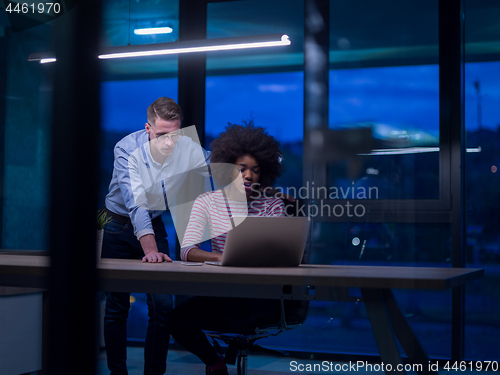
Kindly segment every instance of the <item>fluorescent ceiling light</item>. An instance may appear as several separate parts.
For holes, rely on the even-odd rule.
[[[482,151],[481,147],[479,146],[475,148],[466,148],[466,152],[471,153],[477,153]]]
[[[374,149],[371,153],[365,154],[357,154],[360,155],[366,156],[381,155],[387,155],[410,154],[420,153],[435,152],[439,152],[441,148],[437,147],[409,147],[411,148],[391,149]],[[476,148],[466,148],[466,153],[474,153],[481,152],[481,148],[480,146]]]
[[[407,154],[424,153],[431,152],[435,152],[439,151],[439,147],[410,147],[412,148],[392,149],[375,149],[371,151],[373,152],[366,154],[358,154],[361,155],[388,155]]]
[[[40,59],[40,64],[55,62],[56,60],[56,58],[44,58]]]
[[[210,39],[199,41],[195,41],[166,43],[159,45],[147,45],[135,46],[136,51],[129,51],[120,51],[121,48],[117,47],[116,52],[110,52],[97,56],[101,59],[108,59],[134,57],[149,56],[154,56],[172,54],[229,50],[239,49],[256,48],[290,45],[291,43],[287,35],[281,35],[279,40],[263,38],[260,40],[255,40],[255,37],[248,38],[248,40],[242,40],[242,38],[231,38],[215,39]]]
[[[162,55],[186,53],[219,51],[228,50],[282,46],[291,45],[288,35],[278,34],[270,34],[268,35],[253,36],[243,37],[210,39],[165,43],[116,47],[107,48],[97,57],[100,59],[108,59],[149,56],[158,56]],[[39,61],[43,63],[56,61],[54,54],[48,53],[36,53],[29,56],[29,61]]]
[[[156,27],[154,28],[149,28],[135,29],[134,32],[135,35],[148,35],[161,34],[165,34],[172,33],[173,29],[169,27]]]

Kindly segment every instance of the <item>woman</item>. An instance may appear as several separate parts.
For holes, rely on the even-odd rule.
[[[224,188],[200,195],[194,203],[189,223],[184,238],[181,250],[181,260],[196,261],[221,261],[227,231],[234,217],[243,215],[256,216],[284,216],[284,204],[280,199],[262,194],[265,188],[271,186],[282,171],[281,160],[282,154],[279,148],[279,143],[262,128],[254,126],[250,123],[243,126],[229,124],[224,132],[212,143],[211,165],[213,170],[219,163],[235,165],[241,174],[243,182],[243,189],[238,185]],[[253,333],[257,326],[279,322],[280,310],[279,301],[254,299],[202,297],[193,297],[174,309],[169,318],[170,331],[173,338],[183,347],[199,357],[206,364],[206,374],[223,375],[227,374],[227,367],[210,343],[202,330],[210,330],[243,333]],[[204,231],[208,225],[212,239],[212,253],[199,248]],[[238,191],[247,199],[238,199]],[[228,180],[235,180],[233,176]]]

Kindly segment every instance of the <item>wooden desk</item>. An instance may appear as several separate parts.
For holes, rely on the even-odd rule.
[[[459,286],[484,276],[484,269],[474,269],[414,267],[303,265],[296,268],[244,268],[211,266],[204,264],[200,266],[187,266],[177,262],[172,263],[150,264],[134,260],[125,260],[103,259],[98,266],[99,282],[99,290],[217,296],[275,298],[313,300],[338,300],[338,288],[347,287],[356,287],[360,288],[381,357],[385,365],[390,365],[394,372],[403,362],[396,344],[397,339],[412,362],[422,364],[421,374],[437,373],[428,369],[429,358],[395,300],[392,289],[425,289],[442,290]],[[0,254],[0,286],[46,287],[49,258],[42,256],[29,256]]]

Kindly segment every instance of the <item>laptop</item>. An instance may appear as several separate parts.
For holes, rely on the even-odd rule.
[[[221,262],[204,262],[206,264],[241,267],[290,267],[297,266],[301,263],[307,242],[310,223],[307,217],[265,217],[249,216],[233,229],[228,232],[224,250]]]

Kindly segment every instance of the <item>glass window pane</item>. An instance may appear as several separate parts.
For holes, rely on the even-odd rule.
[[[428,1],[410,3],[406,2],[371,2],[358,0],[350,2],[330,2],[330,24],[329,129],[371,128],[374,139],[374,149],[370,155],[360,155],[354,163],[330,163],[328,183],[330,187],[365,186],[369,183],[378,188],[379,199],[439,199],[439,75],[437,47],[438,43],[438,24],[437,3]]]
[[[207,39],[260,35],[279,33],[288,35],[291,41],[291,46],[282,47],[249,49],[215,52],[207,54],[207,71],[211,74],[228,74],[228,71],[236,69],[245,69],[249,71],[267,71],[271,68],[275,71],[292,70],[301,70],[303,63],[303,30],[304,26],[303,15],[303,0],[276,0],[272,1],[260,0],[236,1],[207,3]]]
[[[34,61],[28,61],[28,57],[31,53],[47,51],[51,45],[50,40],[53,24],[47,23],[29,28],[23,27],[30,20],[22,14],[9,14],[1,8],[0,23],[0,139],[2,143],[0,162],[0,184],[2,191],[2,198],[0,202],[0,211],[2,228],[0,236],[2,249],[48,250],[49,219],[50,149],[52,126],[52,96],[53,92],[51,68]],[[21,27],[20,31],[13,32],[14,27]]]
[[[500,56],[496,47],[500,44],[500,28],[498,22],[500,15],[500,6],[499,2],[483,0],[472,1],[466,0],[465,5],[466,26],[465,31],[465,116],[466,143],[468,151],[465,156],[466,232],[466,266],[485,269],[485,278],[466,285],[466,308],[465,355],[467,359],[484,360],[498,360],[497,342],[500,335],[500,317],[498,313],[500,306],[499,270],[500,266],[500,232],[499,228],[500,212],[500,205],[497,197],[500,190],[500,159]]]
[[[113,2],[107,1],[103,2],[102,11],[103,35],[102,42],[105,47],[133,45],[173,42],[179,38],[178,29],[179,7],[178,0],[164,0],[160,1],[152,0],[140,1],[131,1]],[[150,30],[161,28],[163,30]]]
[[[50,40],[54,22],[40,24],[46,17],[21,12],[29,3],[2,2],[0,6],[0,246],[0,252],[14,252],[20,255],[35,251],[36,255],[47,255],[50,244],[49,235],[50,231],[51,191],[50,193],[53,124],[52,120],[53,82],[54,70],[47,64],[43,65],[36,61],[28,61],[28,56],[33,53],[47,51],[52,44]],[[53,305],[44,298],[42,290],[46,290],[47,284],[39,285],[40,289],[10,287],[10,282],[34,282],[28,277],[18,277],[2,274],[3,282],[0,291],[0,372],[17,374],[41,370],[42,364],[42,353],[46,335],[42,326],[48,314],[44,314],[49,308],[52,312]],[[7,12],[8,6],[14,10],[17,5],[20,12]],[[69,212],[62,220],[71,220]]]
[[[104,1],[102,5],[102,37],[101,46],[106,47],[113,47],[131,45],[140,45],[173,42],[179,39],[178,27],[179,11],[178,0],[148,0],[140,2],[132,1],[114,2]],[[110,80],[140,78],[160,78],[175,77],[177,70],[177,56],[162,56],[158,57],[114,59],[101,61],[104,79]]]
[[[438,58],[438,5],[436,1],[430,0],[424,0],[416,2],[401,2],[389,0],[370,1],[366,0],[355,0],[351,1],[333,0],[330,4],[330,63],[337,67],[390,66],[421,64],[436,63]]]

